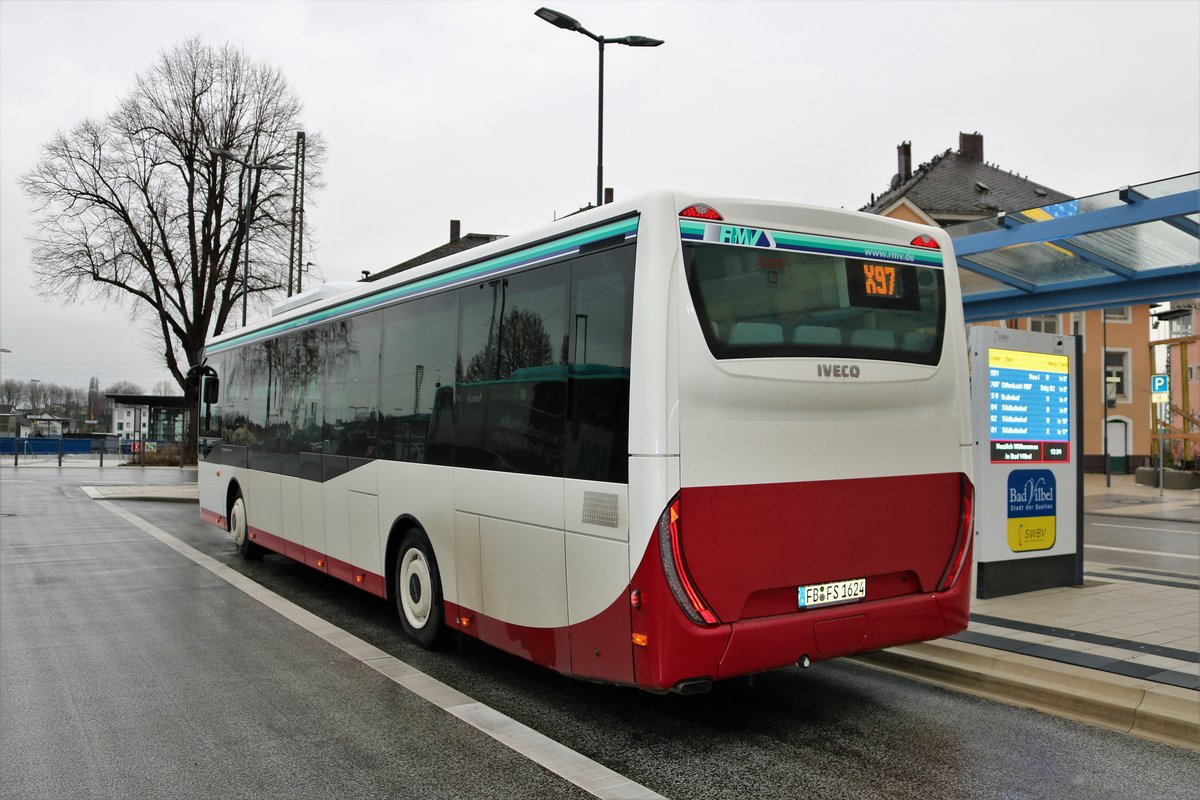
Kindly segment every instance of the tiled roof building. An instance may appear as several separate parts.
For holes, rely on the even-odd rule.
[[[376,281],[408,269],[446,257],[504,237],[500,235],[469,233],[464,236],[460,234],[460,221],[451,219],[450,239],[447,243],[391,267],[369,275],[366,279],[370,281]]]
[[[902,142],[898,147],[898,173],[893,177],[890,189],[859,210],[867,212],[941,226],[992,216],[1001,211],[1011,212],[1044,206],[1071,199],[1070,196],[988,163],[984,160],[983,135],[978,133],[960,133],[958,152],[949,149],[912,171],[911,142]]]

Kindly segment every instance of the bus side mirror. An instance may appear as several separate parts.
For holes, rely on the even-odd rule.
[[[215,404],[219,402],[219,379],[215,376],[208,376],[204,382],[203,397],[203,403],[210,405]]]

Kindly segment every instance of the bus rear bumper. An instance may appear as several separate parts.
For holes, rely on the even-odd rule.
[[[963,580],[951,591],[937,595],[922,594],[785,615],[738,621],[730,626],[731,634],[718,666],[717,679],[723,679],[780,668],[799,662],[805,656],[814,661],[872,651],[897,645],[939,638],[965,629],[969,604],[969,581]]]

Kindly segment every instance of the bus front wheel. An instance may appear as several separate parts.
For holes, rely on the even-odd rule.
[[[239,491],[231,504],[228,518],[229,530],[232,535],[236,548],[243,559],[253,559],[261,557],[263,550],[250,539],[245,502]]]
[[[443,631],[443,601],[440,579],[432,550],[427,537],[421,529],[415,527],[405,535],[397,554],[394,593],[402,627],[408,637],[425,649],[432,649],[440,641]]]

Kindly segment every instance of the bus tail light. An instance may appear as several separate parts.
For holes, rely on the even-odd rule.
[[[691,620],[698,624],[716,624],[718,620],[701,597],[687,571],[683,555],[681,540],[680,505],[678,495],[669,505],[660,518],[659,523],[659,539],[661,559],[668,584],[680,607]]]
[[[945,571],[937,587],[937,591],[947,591],[955,585],[962,571],[973,535],[974,519],[974,490],[971,482],[966,475],[960,475],[960,515],[955,543]]]
[[[936,240],[926,235],[922,234],[914,238],[910,243],[913,246],[931,249],[935,249],[940,250],[940,246]]]
[[[680,217],[695,218],[716,221],[723,221],[723,216],[712,207],[702,204],[694,204],[682,210],[679,214]]]

